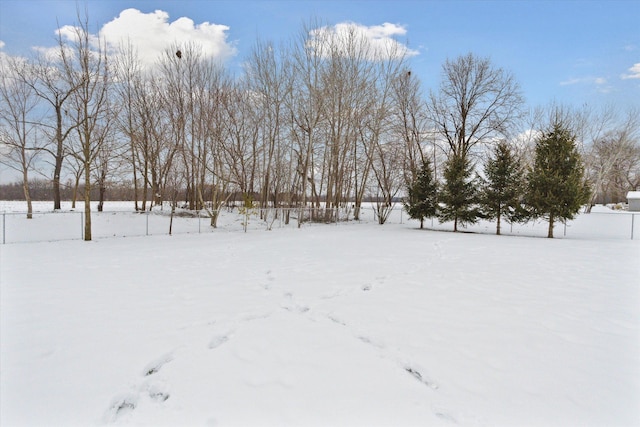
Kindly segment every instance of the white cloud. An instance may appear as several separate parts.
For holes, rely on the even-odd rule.
[[[534,129],[528,129],[522,132],[521,132],[514,137],[514,143],[519,146],[524,147],[530,144],[534,141],[538,139],[543,133],[542,131]]]
[[[640,79],[640,63],[637,63],[628,69],[629,74],[625,74],[621,75],[622,80],[623,79]]]
[[[4,48],[5,44],[4,42],[0,40],[0,66],[2,66],[7,57],[7,55],[5,52],[1,51]]]
[[[563,86],[572,85],[580,83],[584,80],[583,79],[575,78],[571,78],[571,79],[560,82],[560,85]]]
[[[55,31],[55,35],[60,35],[62,39],[73,43],[78,42],[81,38],[84,39],[85,34],[83,30],[79,27],[68,25],[66,25]],[[88,40],[90,45],[94,48],[99,46],[99,40],[96,36],[92,34],[88,34]]]
[[[149,66],[155,63],[164,51],[176,44],[194,43],[201,46],[204,57],[215,58],[223,61],[237,54],[236,49],[233,44],[227,41],[228,26],[206,22],[196,25],[192,19],[181,17],[170,23],[168,13],[158,9],[152,13],[143,13],[136,9],[131,8],[122,11],[118,17],[104,25],[100,31],[100,35],[110,48],[116,48],[121,45],[130,43],[137,51],[143,65]]]
[[[607,94],[612,92],[613,88],[605,77],[600,77],[586,76],[588,77],[572,78],[567,80],[559,83],[561,86],[580,85],[594,86],[594,90],[600,93]]]
[[[560,82],[560,86],[565,86],[579,84],[594,84],[600,86],[607,84],[607,79],[603,77],[592,77],[591,76],[587,77],[573,78]]]
[[[346,44],[350,42],[364,40],[368,48],[365,54],[368,59],[381,59],[396,58],[414,56],[419,54],[418,50],[413,50],[404,44],[395,39],[396,36],[404,36],[407,31],[404,27],[396,24],[384,23],[382,25],[368,26],[350,22],[344,22],[335,25],[322,27],[311,31],[308,46],[319,52],[323,52],[323,48],[327,46],[325,43],[329,43],[341,49],[343,54],[347,54],[349,48]],[[361,55],[364,52],[356,52]]]
[[[12,76],[14,72],[11,63],[14,65],[18,65],[22,66],[26,63],[26,59],[21,56],[14,56],[7,53],[3,50],[6,45],[3,41],[0,41],[0,78]]]

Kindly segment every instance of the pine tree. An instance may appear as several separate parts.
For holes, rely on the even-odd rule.
[[[443,175],[445,180],[440,194],[439,201],[443,204],[440,209],[438,216],[442,222],[450,221],[454,221],[454,231],[458,231],[458,225],[472,224],[478,221],[480,213],[477,207],[478,197],[478,193],[476,187],[476,180],[472,178],[473,166],[466,156],[462,157],[452,154],[445,167]]]
[[[437,188],[437,181],[434,179],[430,161],[426,160],[413,183],[407,187],[408,197],[404,204],[410,218],[420,220],[420,228],[423,228],[424,219],[436,216],[437,200],[436,202]]]
[[[588,201],[590,192],[584,177],[584,171],[582,161],[576,147],[575,136],[560,123],[556,123],[551,131],[544,134],[536,143],[534,165],[528,176],[527,183],[527,203],[530,207],[532,216],[536,218],[545,218],[549,221],[548,237],[553,239],[553,227],[556,220],[564,220],[573,219],[579,211],[580,207]]]
[[[485,179],[482,190],[481,200],[483,215],[487,219],[496,220],[496,234],[501,235],[501,218],[503,217],[510,223],[520,221],[525,217],[525,211],[522,207],[521,201],[524,191],[524,172],[519,160],[514,154],[508,143],[502,142],[495,147],[492,158],[487,161],[484,168]]]

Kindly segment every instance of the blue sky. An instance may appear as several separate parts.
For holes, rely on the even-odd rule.
[[[332,25],[347,21],[368,27],[391,23],[406,31],[396,39],[420,53],[410,59],[411,67],[420,78],[426,90],[437,89],[443,61],[470,52],[490,58],[493,64],[512,72],[519,83],[530,107],[543,106],[553,101],[576,106],[588,104],[596,107],[611,104],[627,107],[640,104],[640,0],[608,1],[432,1],[426,0],[370,1],[303,1],[299,0],[281,1],[213,1],[89,0],[85,2],[42,0],[1,0],[0,5],[0,53],[27,56],[33,46],[51,46],[55,44],[55,31],[59,26],[72,25],[77,21],[76,8],[87,6],[92,31],[96,32],[126,9],[134,8],[146,15],[160,9],[168,14],[167,25],[182,17],[191,18],[196,26],[203,23],[224,25],[225,44],[236,50],[228,61],[229,67],[237,67],[258,38],[275,42],[287,41],[297,36],[305,23],[313,17]]]

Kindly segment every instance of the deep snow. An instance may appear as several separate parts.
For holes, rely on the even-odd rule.
[[[229,214],[219,230],[210,233],[0,245],[0,426],[35,425],[81,426],[110,424],[202,426],[408,426],[421,425],[506,426],[640,426],[640,240],[605,238],[615,215],[593,215],[572,225],[573,238],[550,239],[418,230],[414,220],[380,226],[369,222],[265,230],[258,224],[247,233],[237,231],[237,218]]]

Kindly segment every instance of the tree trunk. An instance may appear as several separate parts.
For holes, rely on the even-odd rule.
[[[549,238],[553,238],[554,218],[553,214],[551,214],[549,218],[549,222],[548,235],[547,237]]]
[[[219,215],[219,211],[218,209],[214,209],[211,211],[210,222],[210,226],[213,228],[217,228],[217,222]]]
[[[104,202],[106,191],[106,185],[104,180],[101,180],[99,184],[99,196],[98,211],[101,212],[103,211]]]
[[[169,223],[169,234],[171,237],[172,233],[172,230],[173,220],[177,203],[178,195],[178,191],[176,188],[173,193],[173,196],[171,202],[170,225]]]
[[[85,213],[84,236],[84,241],[92,241],[91,224],[91,205],[90,207],[91,199],[91,183],[90,168],[90,164],[86,163],[85,166],[85,174],[84,203]],[[89,154],[85,154],[85,158],[89,158]]]
[[[134,204],[135,212],[139,212],[138,197],[138,182],[136,160],[135,142],[134,138],[130,138],[131,146],[131,152],[132,172],[133,176],[134,196]],[[131,129],[131,124],[130,127]]]
[[[53,183],[54,210],[60,210],[61,208],[60,179],[64,155],[63,146],[62,123],[62,113],[61,106],[56,105],[56,121],[57,125],[56,132],[56,149],[54,170]]]
[[[501,233],[501,215],[498,214],[497,218],[496,235],[500,235]]]
[[[143,179],[143,187],[142,196],[141,209],[142,211],[146,211],[147,199],[147,194],[149,190],[149,182],[147,178],[146,177],[146,173],[145,171],[145,176]]]
[[[75,181],[73,191],[72,201],[72,205],[71,208],[74,209],[76,208],[76,202],[78,194],[78,191],[80,179],[80,175],[77,175]]]
[[[27,219],[32,219],[32,201],[30,195],[29,187],[28,182],[28,174],[27,170],[23,170],[23,190],[26,202],[27,202]]]
[[[61,164],[63,163],[56,158],[56,161],[53,182],[52,184],[53,188],[54,210],[60,210],[61,208],[60,180],[60,176]],[[60,163],[60,166],[57,164]]]

